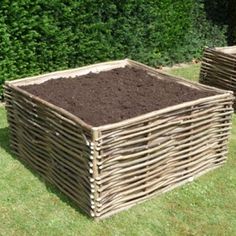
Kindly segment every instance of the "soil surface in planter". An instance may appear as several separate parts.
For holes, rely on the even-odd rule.
[[[215,92],[201,91],[178,83],[168,79],[162,80],[160,74],[159,79],[155,76],[149,74],[144,70],[126,66],[125,68],[120,68],[98,73],[90,73],[86,75],[80,76],[77,79],[73,78],[67,78],[53,79],[40,84],[21,86],[22,89],[72,113],[91,125],[96,126],[113,123],[174,105],[185,102],[194,100],[216,94]]]

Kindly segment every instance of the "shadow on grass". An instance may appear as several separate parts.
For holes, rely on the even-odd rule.
[[[18,161],[20,161],[20,163],[24,165],[24,167],[28,169],[37,179],[45,184],[48,191],[58,196],[60,199],[62,201],[68,205],[73,208],[79,213],[85,217],[89,220],[91,220],[88,215],[83,212],[71,199],[61,192],[53,185],[43,178],[42,176],[35,172],[33,168],[24,161],[16,157],[11,151],[9,139],[9,128],[7,127],[3,128],[0,128],[0,149],[4,149],[12,158]]]
[[[0,148],[4,149],[6,152],[12,155],[10,151],[9,136],[9,131],[8,127],[4,127],[6,128],[0,128]]]

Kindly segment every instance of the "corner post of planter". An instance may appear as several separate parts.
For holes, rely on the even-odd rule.
[[[91,189],[93,197],[92,207],[93,213],[93,217],[97,220],[99,219],[100,213],[98,210],[99,206],[99,183],[98,185],[99,177],[99,166],[100,148],[98,142],[98,138],[101,136],[100,131],[100,130],[96,128],[92,128],[92,145],[93,149],[92,152],[93,156],[92,163],[92,177],[93,181],[91,185]]]

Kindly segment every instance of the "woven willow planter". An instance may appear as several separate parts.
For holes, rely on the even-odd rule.
[[[97,219],[101,219],[148,199],[153,196],[170,190],[189,181],[198,176],[223,164],[227,156],[227,145],[231,124],[232,104],[233,96],[230,92],[186,81],[182,79],[163,74],[154,69],[133,61],[126,60],[103,63],[71,70],[64,71],[8,82],[5,89],[6,106],[8,113],[8,119],[10,126],[11,146],[14,153],[48,181],[56,186],[64,193],[76,202],[79,207],[89,215]],[[163,79],[170,79],[175,81],[200,90],[207,90],[216,91],[217,95],[207,97],[173,106],[119,122],[98,127],[93,127],[85,123],[77,117],[64,110],[38,98],[22,90],[19,86],[40,83],[52,79],[86,74],[90,72],[97,72],[122,67],[126,65],[146,69],[151,74]]]
[[[201,68],[200,77],[200,82],[204,84],[217,87],[222,89],[229,90],[233,91],[235,95],[236,93],[236,45],[231,47],[211,48],[207,48],[204,50],[204,54]],[[234,103],[234,109],[236,109],[236,103]]]

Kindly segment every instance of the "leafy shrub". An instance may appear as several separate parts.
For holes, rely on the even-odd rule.
[[[178,0],[153,0],[149,1],[139,0],[118,1],[110,0],[106,1],[98,0],[83,0],[79,1],[73,0],[37,0],[33,1],[27,0],[12,1],[2,0],[0,6],[0,87],[3,79],[10,80],[30,75],[84,65],[92,63],[114,59],[129,58],[135,59],[153,66],[170,64],[184,61],[200,57],[203,46],[208,45],[225,45],[225,29],[215,26],[207,20],[201,1],[188,0],[184,1]]]

